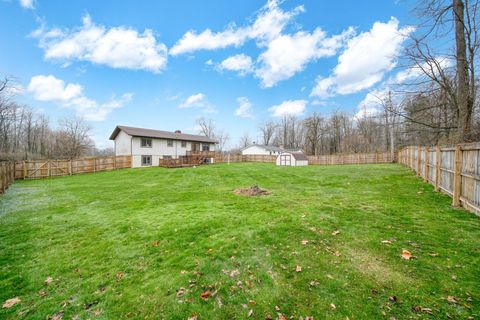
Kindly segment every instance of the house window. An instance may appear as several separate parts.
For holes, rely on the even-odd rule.
[[[185,141],[181,141],[181,146],[182,148],[186,148],[187,144],[187,142]]]
[[[152,146],[152,139],[150,138],[141,138],[141,147],[151,148]]]
[[[142,165],[143,166],[151,166],[152,164],[152,159],[151,155],[142,155],[141,159]]]
[[[173,140],[167,140],[167,146],[169,147],[173,147]]]
[[[203,144],[202,147],[202,151],[210,151],[210,145],[208,144]]]

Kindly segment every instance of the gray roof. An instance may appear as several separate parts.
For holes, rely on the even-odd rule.
[[[302,152],[283,152],[286,153],[290,154],[297,160],[308,160],[308,157]]]
[[[244,150],[250,147],[256,146],[264,149],[270,152],[281,152],[284,150],[281,148],[276,146],[268,145],[262,145],[252,144],[254,145],[250,145],[240,150]]]
[[[205,136],[188,134],[165,131],[150,129],[130,127],[121,125],[117,125],[111,135],[109,139],[113,141],[121,130],[128,134],[132,136],[138,137],[157,138],[177,140],[193,141],[197,142],[218,143],[218,141]]]

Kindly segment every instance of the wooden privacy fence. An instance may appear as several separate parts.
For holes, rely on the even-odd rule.
[[[473,145],[458,145],[454,147],[429,147],[413,146],[402,149],[398,154],[398,162],[412,169],[427,182],[435,186],[435,191],[443,191],[452,197],[452,202],[453,206],[462,206],[480,216],[480,144]]]
[[[0,193],[4,193],[9,186],[14,181],[15,177],[15,166],[14,162],[8,161],[5,162],[0,162]]]
[[[391,155],[388,151],[383,153],[355,154],[342,154],[332,155],[312,156],[308,156],[309,164],[327,165],[334,164],[365,164],[386,163],[393,162]],[[275,163],[277,156],[275,155],[239,155],[217,154],[215,157],[215,163],[236,162],[258,162]]]

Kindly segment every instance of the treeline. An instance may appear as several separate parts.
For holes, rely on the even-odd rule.
[[[113,152],[110,150],[97,150],[90,136],[89,137],[91,128],[80,119],[76,118],[67,118],[60,120],[57,128],[52,128],[48,118],[45,115],[37,113],[31,108],[27,106],[19,104],[11,98],[9,93],[11,89],[9,79],[3,79],[0,83],[0,160],[41,159],[47,158],[64,159],[69,159],[93,155],[109,155]]]
[[[321,154],[382,151],[393,150],[406,145],[425,145],[452,144],[476,141],[480,141],[479,78],[476,72],[479,66],[480,50],[479,18],[480,0],[423,0],[411,12],[419,19],[414,32],[408,35],[408,44],[398,61],[399,71],[376,90],[368,93],[360,112],[355,115],[338,112],[328,117],[314,114],[302,119],[294,117],[286,117],[276,122],[269,121],[258,126],[262,140],[255,143],[271,144],[288,148],[303,148],[308,154]],[[252,139],[246,133],[240,140],[238,145],[242,147],[252,143]]]

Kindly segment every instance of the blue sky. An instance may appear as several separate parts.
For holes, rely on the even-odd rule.
[[[386,0],[370,1],[303,1],[297,0],[275,1],[140,1],[136,0],[110,1],[92,1],[0,0],[0,35],[3,45],[0,55],[0,74],[16,76],[20,89],[16,99],[49,116],[54,126],[61,117],[76,115],[83,117],[93,128],[93,138],[99,147],[111,146],[108,137],[116,124],[189,132],[196,132],[195,121],[200,116],[213,119],[217,127],[229,133],[232,147],[246,131],[255,140],[259,140],[258,123],[288,115],[305,116],[313,112],[329,115],[334,111],[346,111],[353,115],[368,104],[368,93],[382,88],[400,72],[396,58],[405,44],[407,35],[412,32],[411,1]]]

